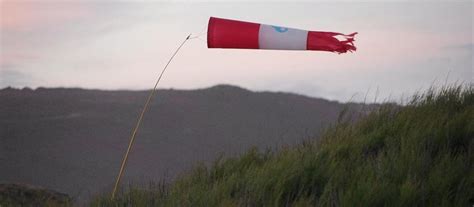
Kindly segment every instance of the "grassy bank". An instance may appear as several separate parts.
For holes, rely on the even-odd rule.
[[[237,158],[217,159],[211,167],[201,165],[169,185],[161,184],[151,185],[147,188],[132,188],[120,194],[116,200],[110,201],[108,195],[98,196],[91,202],[91,206],[288,206],[311,206],[316,205],[329,206],[471,206],[474,202],[474,172],[473,168],[474,156],[474,88],[470,85],[428,90],[422,94],[415,95],[411,101],[403,107],[391,105],[381,107],[367,116],[355,122],[346,116],[342,116],[336,125],[327,129],[319,139],[310,140],[295,147],[282,149],[277,152],[260,152],[255,148]]]

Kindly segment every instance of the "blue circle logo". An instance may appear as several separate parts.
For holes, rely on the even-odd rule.
[[[288,31],[288,28],[275,26],[272,26],[275,30],[276,31],[280,33],[283,33]]]

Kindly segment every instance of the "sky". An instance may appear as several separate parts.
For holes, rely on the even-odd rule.
[[[231,84],[258,91],[283,91],[341,101],[396,101],[408,97],[416,91],[421,91],[433,85],[474,82],[473,61],[474,35],[473,28],[473,1],[302,1],[205,1],[63,0],[0,0],[0,87],[75,87],[112,90],[121,89],[141,90],[152,88],[159,73],[174,51],[189,33],[200,37],[188,41],[170,65],[158,88],[192,89],[209,87],[218,84]],[[206,43],[207,22],[210,16],[241,20],[311,30],[348,33],[358,32],[355,43],[358,49],[355,53],[340,54],[310,51],[291,51],[208,49]]]

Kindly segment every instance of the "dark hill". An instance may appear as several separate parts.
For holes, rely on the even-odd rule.
[[[0,183],[19,182],[42,186],[64,192],[79,199],[97,192],[110,190],[137,116],[149,91],[109,91],[57,88],[19,89],[7,88],[0,91]],[[169,179],[200,161],[212,161],[222,152],[228,155],[236,155],[255,145],[262,149],[294,144],[309,136],[317,134],[322,127],[334,121],[345,105],[339,103],[287,93],[255,92],[229,85],[221,85],[210,88],[197,90],[158,90],[140,130],[128,164],[125,182],[129,180],[157,180],[165,176]]]
[[[403,107],[390,105],[385,105],[356,121],[344,116],[334,125],[330,127],[317,139],[310,139],[300,144],[274,151],[260,152],[253,149],[238,157],[217,159],[212,166],[199,165],[169,184],[158,183],[146,187],[134,186],[120,194],[112,202],[109,195],[99,195],[91,202],[91,206],[259,206],[456,206],[474,206],[474,88],[471,84],[433,89],[417,95]]]

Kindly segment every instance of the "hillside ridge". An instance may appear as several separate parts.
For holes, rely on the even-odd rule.
[[[0,183],[29,183],[64,192],[79,200],[84,199],[90,194],[110,189],[132,129],[149,91],[112,91],[58,88],[18,89],[8,88],[0,91],[0,166]],[[335,102],[288,93],[254,92],[234,86],[219,85],[213,87],[195,90],[185,90],[163,89],[158,90],[143,121],[125,175],[124,182],[145,182],[149,180],[172,179],[198,162],[210,163],[223,153],[227,156],[237,156],[254,146],[264,149],[296,144],[307,137],[319,134],[322,129],[336,120],[339,114],[347,105]]]

